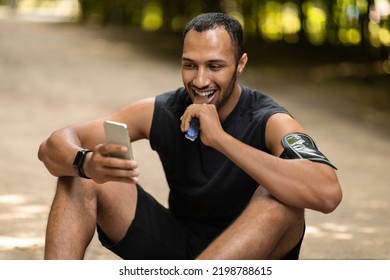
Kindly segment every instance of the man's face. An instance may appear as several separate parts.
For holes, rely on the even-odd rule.
[[[192,29],[187,34],[184,40],[182,59],[182,80],[193,102],[197,104],[214,104],[219,109],[229,103],[230,97],[234,94],[239,95],[239,88],[237,82],[237,64],[235,59],[234,50],[231,39],[227,31],[222,28],[217,28],[208,31],[198,32]]]

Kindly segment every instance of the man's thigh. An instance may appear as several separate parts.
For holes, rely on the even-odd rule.
[[[91,181],[92,187],[96,188],[96,195],[97,205],[96,209],[97,215],[97,223],[104,231],[111,241],[116,243],[124,237],[130,224],[131,224],[134,218],[137,204],[137,192],[136,185],[116,182],[110,182],[102,184],[95,184]]]

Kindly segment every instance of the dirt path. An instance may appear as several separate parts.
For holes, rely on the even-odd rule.
[[[0,259],[41,259],[43,255],[44,236],[47,216],[55,188],[55,180],[38,160],[36,154],[40,142],[54,130],[68,124],[97,117],[114,111],[131,101],[175,88],[181,85],[179,65],[139,51],[139,47],[122,41],[109,40],[97,30],[68,26],[6,21],[0,21],[0,215]],[[339,114],[331,109],[333,94],[327,99],[316,99],[309,93],[322,90],[334,93],[346,90],[346,85],[291,82],[291,77],[277,77],[270,71],[260,72],[249,67],[243,81],[269,94],[286,106],[317,140],[317,144],[339,168],[339,175],[344,191],[344,200],[337,210],[329,216],[307,210],[308,228],[301,255],[302,259],[390,259],[390,225],[388,221],[390,189],[389,171],[390,145],[383,131],[389,131],[389,121],[385,122],[381,129],[350,117],[341,118]],[[134,144],[134,152],[142,168],[141,184],[162,201],[166,201],[167,191],[165,181],[157,156],[151,152],[147,141]],[[86,255],[86,259],[117,259],[111,253],[101,248],[95,238]],[[347,89],[372,91],[372,87],[350,84]],[[311,107],[301,101],[305,96]]]

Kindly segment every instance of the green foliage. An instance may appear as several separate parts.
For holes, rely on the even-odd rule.
[[[170,32],[181,32],[186,23],[194,16],[202,12],[219,11],[226,12],[238,19],[242,24],[247,38],[269,42],[281,42],[289,44],[307,44],[317,46],[322,45],[347,46],[362,46],[368,49],[385,49],[384,53],[387,55],[390,45],[390,0],[335,0],[331,1],[321,0],[270,0],[266,1],[256,0],[192,0],[188,1],[178,0],[79,0],[82,11],[82,21],[94,21],[105,25],[110,24],[125,26],[136,26],[146,30],[158,30]]]

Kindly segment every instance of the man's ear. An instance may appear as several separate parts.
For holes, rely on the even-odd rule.
[[[237,75],[239,75],[244,71],[246,64],[248,60],[248,57],[246,53],[244,53],[240,59],[237,67]]]

